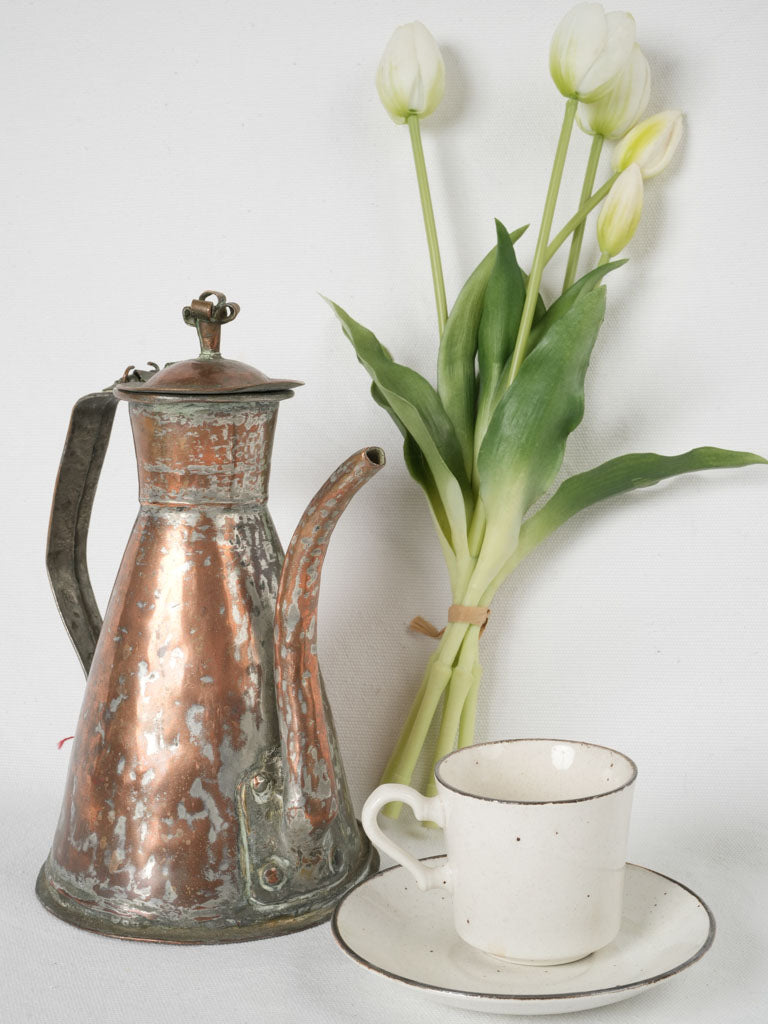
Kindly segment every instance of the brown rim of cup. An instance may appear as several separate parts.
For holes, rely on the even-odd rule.
[[[631,758],[614,748],[582,740],[573,740],[539,737],[527,737],[483,742],[452,751],[438,761],[434,769],[435,778],[446,789],[468,798],[504,804],[532,806],[539,805],[562,805],[583,802],[608,796],[621,791],[634,783],[638,774],[637,766]],[[532,800],[528,801],[486,796],[461,789],[447,782],[441,777],[440,768],[449,759],[469,750],[514,743],[541,743],[566,744],[585,747],[592,747],[608,751],[621,758],[631,766],[631,776],[625,783],[612,789],[586,796],[555,800]]]

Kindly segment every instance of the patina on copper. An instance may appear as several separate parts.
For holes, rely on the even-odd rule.
[[[279,756],[267,752],[250,786],[243,786],[241,797],[249,827],[247,835],[250,853],[245,863],[261,863],[260,876],[251,880],[254,897],[263,902],[286,905],[301,901],[321,883],[337,891],[353,861],[359,856],[359,835],[347,788],[317,657],[317,611],[322,567],[331,534],[342,513],[357,490],[385,463],[381,448],[367,448],[351,456],[331,476],[309,504],[288,547],[277,594],[275,626],[275,676],[281,747]],[[269,827],[276,819],[282,823],[277,829]]]
[[[239,311],[219,293],[206,293],[184,310],[184,319],[198,328],[201,356],[157,371],[127,375],[111,390],[85,397],[75,407],[56,486],[49,539],[48,568],[59,606],[89,679],[73,746],[64,799],[51,853],[38,878],[37,893],[48,909],[73,924],[120,937],[177,942],[221,942],[257,938],[306,927],[327,918],[340,896],[375,867],[375,855],[355,820],[316,656],[316,612],[322,564],[333,527],[355,491],[384,463],[380,449],[367,449],[351,457],[331,477],[305,512],[285,560],[267,506],[270,457],[279,400],[290,397],[297,382],[270,379],[251,367],[219,355],[220,328]],[[116,402],[127,400],[138,462],[140,507],[102,623],[90,585],[85,557],[88,522]]]

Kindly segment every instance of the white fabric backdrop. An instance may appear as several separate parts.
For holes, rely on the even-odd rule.
[[[203,288],[220,288],[244,310],[224,337],[227,354],[308,383],[280,412],[270,507],[285,541],[315,488],[347,453],[380,442],[390,464],[355,500],[339,527],[327,562],[320,620],[321,657],[357,807],[375,783],[430,650],[430,642],[405,632],[413,614],[442,621],[450,597],[424,503],[403,468],[396,431],[369,399],[366,377],[317,292],[334,297],[404,359],[431,375],[436,351],[431,286],[407,136],[381,110],[371,79],[393,27],[419,16],[445,48],[448,82],[445,102],[423,128],[450,300],[493,239],[493,216],[512,226],[538,220],[562,107],[546,71],[549,36],[568,3],[512,0],[291,4],[149,0],[8,5],[3,38],[3,208],[5,391],[3,403],[3,713],[0,717],[3,807],[0,1016],[4,1022],[274,1021],[458,1021],[472,1019],[371,979],[335,949],[327,926],[296,936],[236,948],[180,949],[116,943],[66,927],[39,908],[32,889],[57,819],[68,753],[55,742],[74,730],[83,682],[48,589],[42,558],[50,496],[71,405],[78,396],[113,381],[128,363],[186,358],[194,342],[180,308]],[[641,766],[630,857],[690,884],[711,904],[720,924],[715,947],[703,962],[659,991],[582,1017],[594,1022],[758,1023],[766,1013],[766,615],[768,471],[756,467],[674,481],[583,514],[531,557],[499,596],[483,646],[485,672],[477,738],[536,735],[589,739],[629,752]],[[633,8],[654,75],[651,111],[677,105],[686,111],[686,140],[671,170],[648,185],[646,210],[626,268],[609,281],[609,312],[588,377],[587,415],[567,450],[565,473],[580,471],[627,450],[678,452],[704,443],[768,453],[768,349],[765,336],[767,13],[761,0],[732,3],[646,0]],[[93,519],[90,558],[97,596],[104,605],[136,509],[134,461],[124,409],[120,409]],[[558,222],[575,203],[588,141],[577,133]],[[413,848],[425,855],[435,839],[411,830]],[[519,251],[528,265],[534,240],[527,237]]]

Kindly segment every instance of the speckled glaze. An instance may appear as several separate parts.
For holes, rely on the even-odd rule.
[[[380,1000],[386,999],[385,985],[396,984],[461,1009],[497,1014],[532,1016],[580,1011],[618,1002],[667,982],[698,961],[709,949],[715,937],[715,920],[704,902],[685,885],[648,869],[628,863],[625,874],[624,908],[620,930],[613,942],[576,963],[542,968],[515,964],[488,955],[463,942],[455,933],[449,893],[435,889],[425,892],[415,891],[411,874],[401,867],[390,868],[363,882],[341,901],[333,916],[333,933],[341,948],[372,977],[371,987],[381,983]],[[421,863],[427,869],[440,871],[445,858],[437,857]]]
[[[574,962],[611,942],[618,933],[621,920],[627,840],[636,768],[629,759],[615,751],[585,743],[539,739],[503,741],[464,748],[443,759],[436,768],[437,796],[427,799],[409,787],[385,784],[370,795],[362,814],[363,825],[373,842],[412,873],[421,889],[440,888],[451,890],[455,930],[466,943],[496,957],[537,967]],[[411,857],[379,829],[378,810],[391,800],[409,803],[419,820],[432,820],[444,827],[448,860],[436,868],[426,867]]]

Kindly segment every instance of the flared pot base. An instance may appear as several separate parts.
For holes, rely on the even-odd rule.
[[[37,876],[36,893],[43,906],[52,914],[75,927],[112,937],[137,941],[200,945],[253,941],[282,935],[316,926],[330,919],[336,905],[343,896],[360,882],[378,870],[379,858],[375,849],[369,845],[357,871],[351,875],[343,885],[335,886],[331,893],[318,893],[314,899],[308,899],[304,910],[280,916],[279,907],[272,918],[246,904],[230,917],[221,917],[194,923],[163,922],[157,918],[108,917],[90,908],[53,884],[48,875],[46,862]]]

